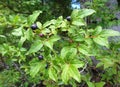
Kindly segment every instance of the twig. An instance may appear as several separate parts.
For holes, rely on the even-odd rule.
[[[13,64],[18,71],[23,75],[24,75],[24,74],[16,63],[13,63]]]
[[[87,67],[88,61],[83,68],[80,72],[80,73],[84,72],[84,71]]]

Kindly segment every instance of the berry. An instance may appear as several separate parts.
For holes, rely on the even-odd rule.
[[[39,55],[38,58],[39,60],[43,60],[43,56],[41,55]]]
[[[31,27],[33,30],[38,29],[37,25],[35,24],[34,23]]]
[[[69,16],[67,17],[66,18],[67,21],[71,21],[71,17]]]
[[[39,36],[42,37],[45,35],[41,33],[40,32]]]

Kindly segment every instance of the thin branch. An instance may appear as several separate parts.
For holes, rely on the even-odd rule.
[[[87,67],[88,61],[83,68],[80,72],[80,73],[84,72],[84,71]]]
[[[24,75],[24,74],[17,64],[15,63],[13,63],[13,64],[18,71],[23,75]]]

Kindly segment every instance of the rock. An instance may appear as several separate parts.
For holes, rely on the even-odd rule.
[[[115,12],[115,17],[118,19],[120,19],[120,12],[119,10],[116,14]]]
[[[117,0],[108,0],[106,4],[107,7],[111,9],[109,10],[113,10],[117,8],[118,7],[118,3]]]
[[[110,37],[109,40],[110,41],[116,42],[120,41],[120,36],[116,36],[114,37]],[[120,25],[116,26],[112,26],[110,29],[120,32]]]

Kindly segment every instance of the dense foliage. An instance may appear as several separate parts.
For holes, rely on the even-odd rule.
[[[120,41],[114,43],[112,40],[108,41],[108,37],[120,36],[120,33],[111,29],[103,29],[117,24],[110,21],[115,17],[111,13],[110,17],[106,18],[109,13],[108,7],[104,8],[104,12],[99,12],[105,4],[107,0],[94,0],[92,6],[89,1],[85,3],[86,8],[82,9],[74,9],[72,12],[71,4],[71,0],[18,0],[20,1],[15,0],[9,1],[11,0],[0,0],[0,12],[1,10],[0,17],[0,87],[45,87],[43,86],[52,87],[57,87],[61,86],[62,87],[66,86],[79,87],[110,87],[115,86],[115,87],[119,86],[120,82]],[[101,21],[96,21],[99,16]],[[117,22],[120,20],[114,20]],[[116,11],[119,9],[115,9]]]

